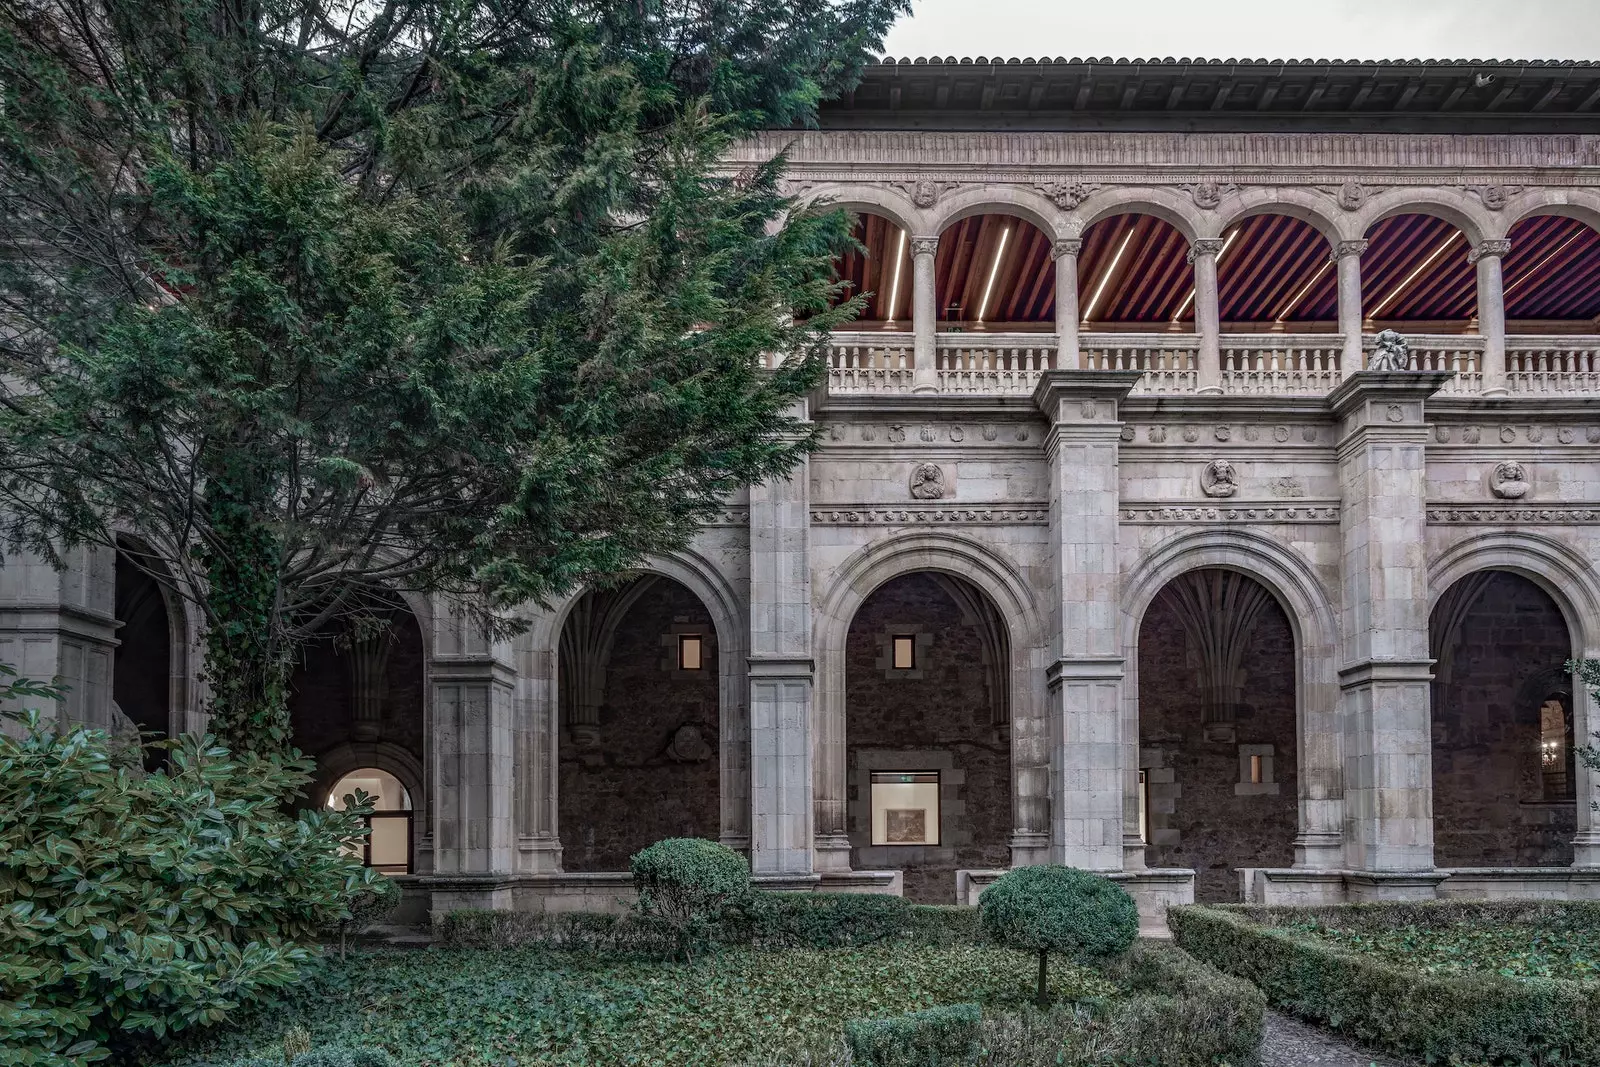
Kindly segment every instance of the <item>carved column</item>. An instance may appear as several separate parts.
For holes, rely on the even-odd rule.
[[[1438,877],[1426,875],[1433,867],[1429,625],[1425,505],[1427,484],[1424,403],[1450,376],[1444,372],[1362,372],[1354,373],[1328,397],[1338,421],[1338,457],[1343,503],[1341,518],[1341,684],[1345,738],[1346,861],[1353,870],[1367,873],[1350,881],[1356,897],[1431,897]]]
[[[1484,240],[1475,245],[1468,258],[1477,267],[1478,312],[1480,331],[1484,339],[1482,374],[1482,393],[1486,395],[1500,395],[1506,392],[1505,308],[1502,269],[1502,261],[1512,247],[1508,240]]]
[[[456,603],[439,597],[435,604],[434,648],[429,673],[434,694],[431,763],[434,833],[434,869],[438,875],[507,875],[513,870],[516,841],[515,805],[516,673],[508,647],[490,641],[475,619]],[[508,887],[485,883],[470,888],[435,891],[433,907],[509,907]]]
[[[1055,264],[1055,311],[1058,342],[1056,368],[1063,370],[1078,370],[1082,367],[1079,348],[1078,256],[1083,245],[1080,239],[1064,239],[1053,242],[1052,253]]]
[[[1197,385],[1200,392],[1214,393],[1221,392],[1220,320],[1217,259],[1225,245],[1221,239],[1200,239],[1193,242],[1187,256],[1194,269],[1196,294],[1195,299],[1196,323],[1199,347],[1197,369]]]
[[[1124,666],[1118,631],[1118,456],[1121,427],[1117,408],[1141,376],[1139,372],[1055,371],[1044,376],[1034,394],[1035,403],[1051,425],[1046,444],[1050,483],[1050,545],[1055,593],[1052,602],[1055,625],[1047,709],[1051,750],[1051,861],[1092,870],[1122,870],[1125,778],[1128,772],[1121,713]]]
[[[813,809],[813,700],[812,615],[809,548],[809,466],[804,461],[785,477],[750,488],[750,625],[749,686],[752,808],[750,847],[753,874],[769,878],[808,878],[813,870],[813,845],[819,857],[840,858],[847,870],[850,852],[844,819],[845,810],[842,724],[837,768],[832,766],[827,738],[816,738],[816,747],[825,765],[815,774],[815,813]]]
[[[1332,255],[1336,262],[1338,291],[1338,321],[1343,340],[1341,360],[1341,376],[1346,377],[1364,368],[1363,330],[1364,313],[1360,258],[1368,246],[1367,240],[1339,241]]]
[[[935,269],[935,263],[938,241],[936,237],[913,237],[910,241],[914,267],[913,286],[914,369],[913,376],[913,391],[938,391],[938,380],[936,362],[936,336],[938,316]]]

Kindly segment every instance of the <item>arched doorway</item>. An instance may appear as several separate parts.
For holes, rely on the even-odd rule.
[[[414,808],[410,792],[396,776],[380,768],[366,767],[346,773],[328,791],[325,802],[330,809],[343,810],[358,792],[365,795],[372,812],[364,817],[370,833],[360,849],[363,863],[385,874],[400,875],[413,873],[415,862]]]
[[[168,740],[174,733],[174,604],[169,602],[169,589],[161,583],[171,580],[163,563],[138,542],[127,537],[119,538],[115,566],[115,613],[118,623],[116,647],[113,660],[112,697],[117,708],[145,742]],[[165,750],[145,749],[144,756],[146,767],[152,769],[165,763]]]
[[[974,584],[950,574],[923,571],[892,578],[869,595],[851,620],[845,651],[846,822],[853,870],[902,870],[904,896],[922,903],[955,903],[957,870],[1006,868],[1010,863],[1009,841],[1013,819],[1010,738],[1010,634],[996,607]]]
[[[1296,721],[1296,643],[1286,610],[1265,586],[1243,573],[1217,567],[1186,572],[1164,585],[1140,623],[1138,646],[1139,771],[1140,785],[1138,826],[1149,867],[1193,868],[1197,901],[1228,901],[1241,899],[1240,868],[1286,868],[1292,864],[1299,817],[1299,776]]]
[[[559,824],[564,869],[576,872],[627,870],[632,854],[665,837],[719,838],[722,828],[720,754],[720,653],[717,630],[707,606],[686,586],[660,575],[644,575],[617,589],[590,591],[578,600],[565,621],[560,640]]]
[[[1571,864],[1576,823],[1576,782],[1573,683],[1563,666],[1574,648],[1562,611],[1546,591],[1526,577],[1506,571],[1486,570],[1461,578],[1442,595],[1430,618],[1430,651],[1435,661],[1432,694],[1433,775],[1435,862],[1438,867],[1551,867]]]

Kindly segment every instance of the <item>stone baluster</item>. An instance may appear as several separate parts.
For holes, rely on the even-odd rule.
[[[1468,256],[1477,269],[1478,317],[1484,344],[1482,359],[1482,394],[1487,395],[1503,395],[1506,391],[1506,342],[1505,309],[1502,262],[1512,246],[1508,240],[1480,240]]]
[[[1217,260],[1224,246],[1222,239],[1198,239],[1192,243],[1188,255],[1189,262],[1194,266],[1196,324],[1199,346],[1197,369],[1197,390],[1204,393],[1221,393],[1220,317]]]
[[[1081,370],[1079,343],[1078,257],[1083,243],[1080,239],[1063,239],[1053,242],[1052,253],[1055,264],[1055,307],[1057,340],[1057,353],[1056,368],[1064,370]]]
[[[1346,377],[1364,368],[1363,324],[1364,317],[1361,267],[1361,258],[1369,243],[1365,240],[1339,241],[1333,253],[1337,271],[1338,315],[1339,328],[1343,338],[1343,345],[1340,362],[1340,377]]]
[[[938,387],[936,330],[938,317],[936,288],[935,263],[938,241],[936,237],[912,237],[910,243],[913,259],[913,321],[914,337],[913,390],[917,392],[936,392]]]

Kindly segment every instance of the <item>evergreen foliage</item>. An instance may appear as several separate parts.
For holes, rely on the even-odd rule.
[[[1138,935],[1138,915],[1134,901],[1120,885],[1103,877],[1065,866],[1043,865],[1012,869],[984,890],[978,903],[984,932],[999,944],[1038,953],[1037,1002],[1046,1003],[1048,954],[1054,952],[1063,953],[1079,963],[1103,962],[1126,951]]]
[[[738,487],[787,471],[814,442],[791,408],[817,381],[825,331],[856,313],[836,298],[833,256],[850,244],[844,213],[795,213],[780,189],[781,159],[725,163],[752,130],[810,123],[818,100],[848,88],[906,0],[651,0],[622,4],[543,0],[259,0],[19,0],[0,10],[0,542],[58,559],[67,545],[114,545],[117,524],[135,527],[205,615],[212,726],[238,750],[287,746],[286,678],[299,647],[339,619],[366,619],[398,589],[456,594],[508,626],[512,606],[541,600],[676,547]]]
[[[637,894],[637,909],[648,924],[660,927],[670,934],[676,949],[688,960],[692,960],[694,952],[710,943],[728,905],[749,896],[751,889],[749,864],[743,856],[717,842],[694,838],[675,838],[659,841],[630,857],[630,869]]]
[[[344,850],[365,836],[361,807],[285,814],[282,800],[310,782],[308,765],[248,755],[236,758],[210,741],[188,736],[170,743],[166,768],[146,775],[134,759],[119,759],[108,734],[86,729],[61,731],[32,712],[21,715],[22,737],[0,734],[0,1062],[43,1067],[81,1067],[116,1052],[125,1054],[184,1029],[217,1022],[242,1005],[293,985],[312,952],[301,943],[349,914],[349,901],[365,891],[392,896],[392,887]],[[15,682],[0,686],[0,701],[18,694]]]
[[[979,1047],[982,1010],[977,1003],[961,1003],[934,1007],[891,1017],[851,1020],[845,1026],[845,1040],[852,1053],[853,1061],[865,1067],[958,1067],[976,1062]]]

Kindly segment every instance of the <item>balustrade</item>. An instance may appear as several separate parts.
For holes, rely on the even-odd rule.
[[[1592,394],[1600,391],[1600,336],[1570,336],[1566,337],[1531,337],[1509,338],[1507,342],[1507,390],[1515,394],[1558,395]]]
[[[1225,337],[1222,346],[1222,385],[1224,393],[1252,395],[1320,395],[1331,391],[1341,379],[1340,358],[1343,340],[1341,334],[1291,335],[1278,334]]]
[[[1483,337],[1470,335],[1407,335],[1407,341],[1414,369],[1428,371],[1450,371],[1456,374],[1439,389],[1439,395],[1476,395],[1482,391],[1482,376],[1485,342]],[[1376,346],[1376,335],[1366,335],[1364,339],[1364,350],[1369,356]]]
[[[1104,371],[1139,370],[1144,375],[1133,391],[1137,393],[1194,393],[1198,387],[1198,362],[1199,340],[1195,335],[1131,334],[1082,334],[1080,341],[1080,361],[1084,369]]]
[[[1015,335],[960,335],[944,335],[938,339],[936,362],[939,392],[996,394],[1031,393],[1043,372],[1055,367],[1055,337],[1048,335],[1029,334]]]
[[[911,390],[914,363],[912,335],[908,333],[854,334],[836,332],[832,336],[828,350],[829,370],[829,388],[835,392],[888,393],[907,392]]]

